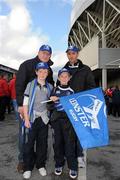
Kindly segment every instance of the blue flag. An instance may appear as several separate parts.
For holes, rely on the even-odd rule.
[[[103,146],[108,145],[109,141],[108,128],[106,111],[106,107],[104,97],[101,88],[96,88],[91,90],[85,91],[71,95],[60,98],[60,101],[72,124],[74,129],[83,148],[84,149],[90,148]]]

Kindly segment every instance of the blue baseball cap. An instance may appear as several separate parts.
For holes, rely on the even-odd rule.
[[[66,72],[70,74],[69,70],[65,68],[63,68],[59,70],[58,75],[59,76],[64,72]]]
[[[49,68],[48,64],[44,62],[41,62],[37,64],[35,69],[37,70],[42,69],[49,69]]]
[[[79,48],[75,47],[77,46],[72,46],[72,45],[68,47],[66,51],[67,54],[68,51],[79,52]]]
[[[39,49],[39,51],[48,51],[51,55],[52,53],[52,48],[48,45],[42,45]]]

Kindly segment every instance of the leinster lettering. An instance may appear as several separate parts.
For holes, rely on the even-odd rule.
[[[74,111],[71,109],[69,111],[75,121],[79,121],[79,120],[83,123],[84,127],[90,127],[90,123],[82,108],[80,106],[75,98],[71,98],[73,99],[69,99],[70,104],[73,106],[74,110]],[[75,111],[75,113],[73,112]]]
[[[79,121],[79,120],[76,115],[72,109],[69,110],[69,111],[71,115],[75,121]]]

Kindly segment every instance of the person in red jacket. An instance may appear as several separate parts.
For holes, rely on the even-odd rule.
[[[5,113],[6,109],[7,99],[9,95],[9,90],[7,80],[7,74],[4,73],[0,75],[0,121],[3,121],[5,118]]]
[[[10,95],[14,109],[16,117],[16,122],[19,118],[18,109],[17,101],[16,100],[16,87],[15,89],[16,81],[16,74],[13,74],[13,78],[10,80],[9,85],[9,89]]]

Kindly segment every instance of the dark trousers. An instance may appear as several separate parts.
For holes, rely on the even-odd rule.
[[[34,163],[36,163],[36,168],[38,169],[42,167],[45,167],[45,163],[47,158],[47,147],[48,131],[48,125],[45,125],[40,117],[36,119],[35,120],[35,121],[32,126],[33,127],[29,130],[28,137],[28,141],[29,142],[25,143],[23,157],[24,162],[25,166],[25,171],[29,170],[33,171],[32,170],[34,167]],[[36,162],[34,161],[35,159],[34,151],[33,151],[35,143],[36,143]]]
[[[113,104],[113,115],[116,117],[118,113],[118,117],[120,117],[120,104]]]
[[[3,121],[5,118],[5,114],[7,101],[7,97],[6,96],[2,96],[1,98],[0,96],[0,121]]]
[[[76,153],[77,157],[83,157],[84,156],[83,151],[83,149],[77,137],[76,138]]]
[[[11,112],[11,98],[8,96],[6,100],[7,101],[6,104],[6,109],[8,112],[9,115]]]
[[[56,161],[55,167],[59,167],[64,166],[64,159],[66,156],[67,160],[68,168],[73,170],[77,170],[77,160],[75,152],[75,134],[71,124],[67,118],[60,118],[56,120],[51,122],[52,127],[54,131],[54,142],[53,146],[54,150],[54,155],[55,163]]]
[[[108,115],[114,114],[113,113],[113,103],[111,102],[109,102],[107,107],[108,109]]]
[[[20,114],[18,114],[19,116],[19,126],[18,139],[19,137],[18,145],[19,153],[18,158],[19,162],[23,162],[23,153],[25,141],[25,127],[24,129],[24,133],[21,131],[23,131],[22,127],[23,119],[21,119]]]

